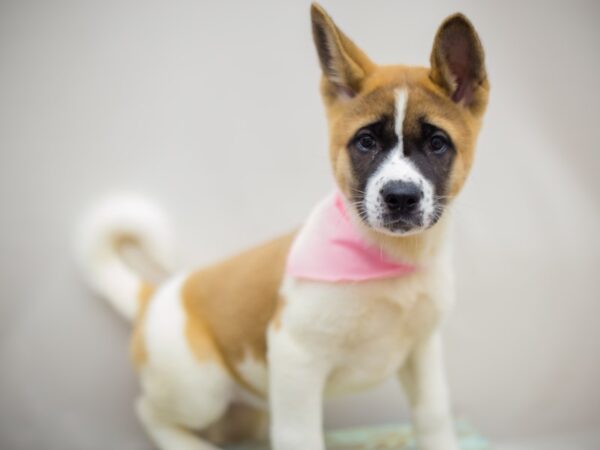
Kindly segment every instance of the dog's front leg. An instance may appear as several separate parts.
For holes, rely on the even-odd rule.
[[[416,346],[400,372],[400,377],[412,409],[413,422],[418,444],[420,450],[458,450],[458,447],[452,421],[449,398],[445,374],[441,339],[439,333],[435,333]]]
[[[322,395],[328,372],[327,366],[285,330],[280,328],[279,330],[270,330],[268,342],[269,346],[269,397],[271,412],[271,442],[274,450],[325,450],[322,426]]]

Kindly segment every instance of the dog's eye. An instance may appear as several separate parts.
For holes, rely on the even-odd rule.
[[[432,151],[437,154],[441,154],[445,152],[448,148],[449,144],[446,138],[439,134],[435,134],[429,139],[429,144]]]
[[[365,133],[360,136],[357,141],[357,147],[360,151],[365,152],[369,152],[373,150],[377,147],[377,142],[375,138],[369,133]]]

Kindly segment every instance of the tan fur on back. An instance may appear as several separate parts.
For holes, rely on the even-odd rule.
[[[249,355],[260,361],[266,361],[266,330],[277,309],[278,295],[287,256],[295,234],[291,233],[224,261],[192,274],[185,283],[181,292],[188,321],[186,335],[196,355],[201,357],[207,343],[208,333],[222,356],[225,364],[235,377],[235,363],[239,362]]]

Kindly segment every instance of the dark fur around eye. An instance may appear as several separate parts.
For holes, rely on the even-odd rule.
[[[392,148],[397,142],[397,138],[393,132],[393,123],[387,118],[382,118],[381,120],[367,125],[359,129],[354,135],[347,146],[356,150],[362,154],[371,154]]]
[[[439,134],[435,134],[429,138],[429,145],[431,149],[434,153],[441,153],[445,152],[448,148],[449,144],[446,138]]]
[[[376,150],[378,146],[377,138],[369,132],[363,132],[357,136],[356,143],[356,148],[362,152],[368,152]]]
[[[424,122],[422,125],[422,132],[425,150],[426,149],[436,154],[442,154],[453,147],[452,142],[445,131],[433,125]]]

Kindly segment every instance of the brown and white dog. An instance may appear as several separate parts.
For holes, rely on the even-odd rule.
[[[350,218],[362,238],[393,260],[413,265],[417,270],[402,276],[355,282],[327,282],[294,278],[284,272],[291,245],[318,232],[309,219],[297,233],[292,233],[207,268],[175,276],[159,286],[152,285],[124,260],[120,247],[132,241],[152,260],[165,267],[171,262],[170,233],[159,210],[148,202],[132,197],[113,200],[97,207],[86,220],[81,241],[81,259],[90,284],[134,324],[132,351],[141,381],[142,393],[137,405],[139,418],[158,447],[173,450],[210,449],[227,439],[257,437],[266,426],[261,404],[270,405],[272,446],[276,450],[323,450],[322,396],[361,389],[398,374],[410,402],[420,450],[449,450],[458,449],[453,430],[442,358],[439,325],[453,301],[452,272],[446,235],[449,206],[462,187],[473,163],[476,141],[489,94],[482,46],[472,24],[461,14],[445,19],[435,36],[430,68],[376,65],[336,25],[320,6],[311,6],[313,34],[323,74],[321,88],[329,126],[329,154],[335,179]]]

